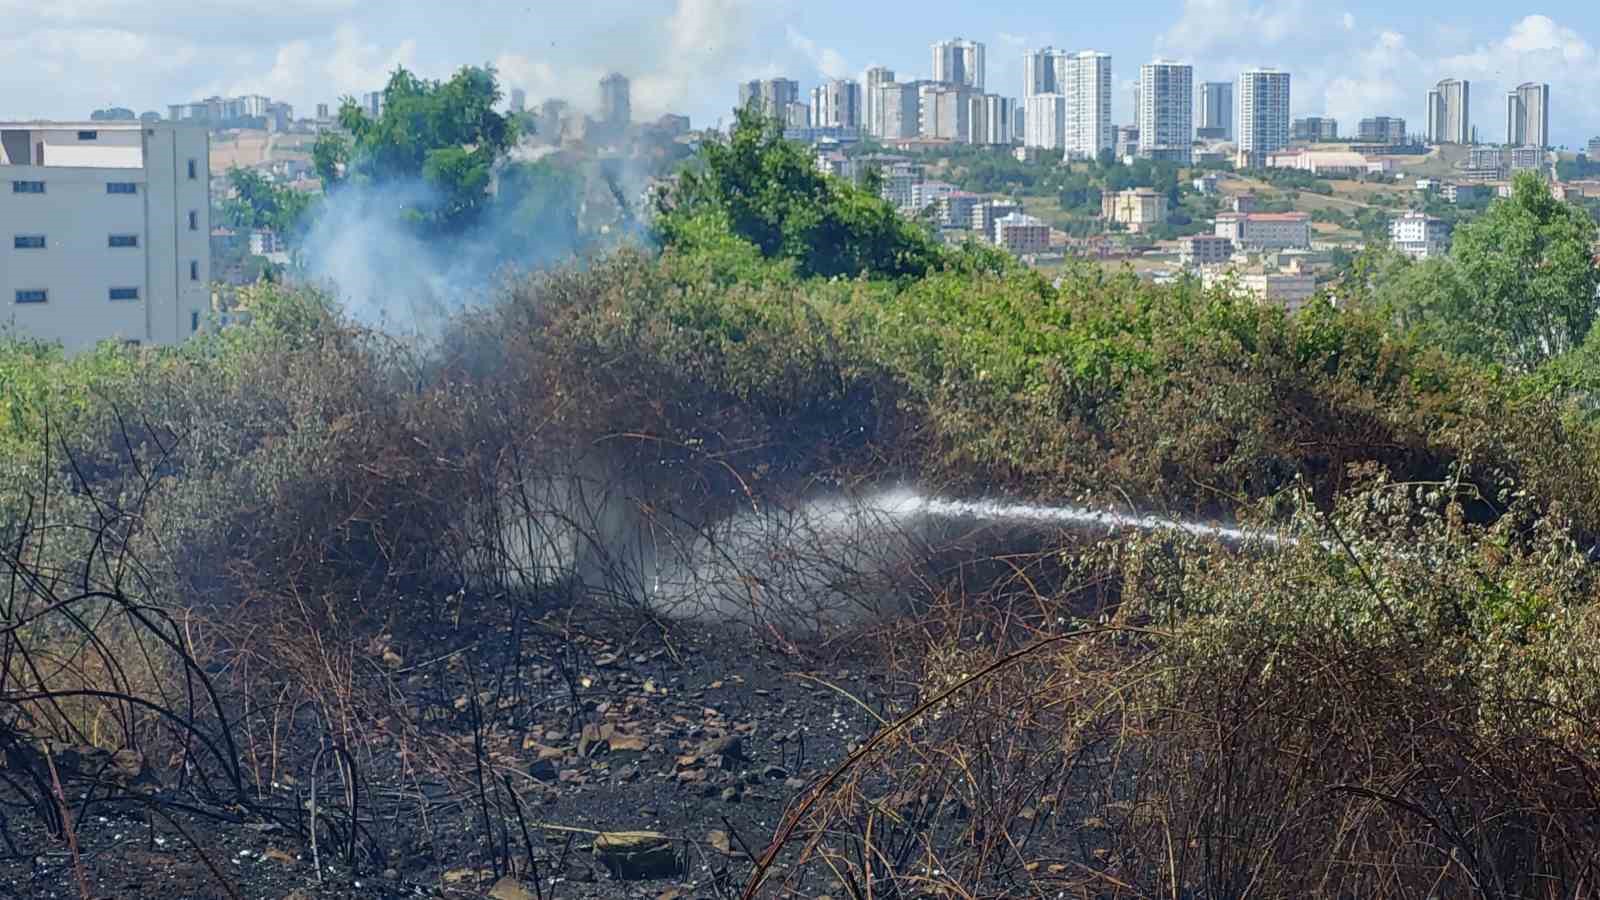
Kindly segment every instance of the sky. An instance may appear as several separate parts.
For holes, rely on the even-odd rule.
[[[631,77],[637,117],[680,111],[700,127],[729,116],[741,80],[782,75],[808,88],[829,77],[858,77],[868,65],[887,65],[903,78],[931,75],[930,42],[960,36],[987,44],[987,90],[1014,96],[1021,94],[1021,54],[1026,48],[1097,49],[1114,55],[1114,119],[1129,122],[1138,64],[1160,56],[1194,64],[1196,80],[1231,80],[1243,67],[1274,66],[1291,72],[1294,114],[1335,116],[1346,133],[1365,115],[1400,115],[1421,132],[1426,90],[1444,76],[1472,81],[1472,119],[1486,142],[1504,139],[1504,91],[1525,80],[1550,83],[1553,141],[1575,147],[1600,133],[1600,26],[1591,0],[1559,0],[1531,8],[1487,0],[1147,0],[1132,5],[1015,0],[1000,5],[958,0],[567,0],[426,2],[346,0],[0,0],[0,59],[0,119],[78,119],[109,105],[165,112],[167,105],[217,94],[263,93],[309,114],[315,104],[380,88],[396,65],[438,79],[464,64],[493,64],[506,88],[524,88],[531,104],[555,95],[588,109],[598,104],[598,77],[612,69]]]

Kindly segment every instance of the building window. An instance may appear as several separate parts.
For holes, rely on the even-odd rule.
[[[138,191],[137,183],[131,182],[107,182],[106,189],[107,194],[120,195],[136,195]]]
[[[81,130],[77,132],[78,141],[94,141],[98,139],[98,132],[94,130]]]
[[[197,211],[190,210],[188,214],[188,227],[190,231],[198,231],[198,215]]]
[[[200,320],[200,315],[198,311],[191,311],[191,333],[197,332]]]
[[[194,158],[187,161],[187,175],[189,180],[197,180],[197,162]]]
[[[191,260],[189,268],[191,281],[199,281],[200,279],[199,265],[197,260]]]
[[[109,289],[109,299],[112,301],[135,301],[139,299],[139,289],[136,287],[113,287]]]
[[[13,193],[20,194],[45,194],[45,182],[41,181],[13,181]]]
[[[43,235],[16,235],[14,238],[14,249],[44,249],[46,246],[46,237]]]
[[[110,248],[137,248],[139,245],[139,239],[137,234],[111,234],[108,239],[108,244]]]
[[[46,303],[48,299],[48,294],[46,289],[18,289],[15,293],[15,302],[19,304]]]

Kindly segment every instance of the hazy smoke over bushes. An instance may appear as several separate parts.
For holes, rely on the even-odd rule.
[[[444,201],[441,193],[421,179],[374,184],[346,183],[333,190],[319,207],[300,247],[304,277],[332,292],[359,323],[399,337],[434,336],[451,315],[488,301],[500,279],[552,265],[569,263],[627,240],[643,239],[639,208],[647,180],[638,167],[624,160],[561,160],[548,148],[519,147],[496,173],[495,193],[475,223],[455,232],[426,228],[424,218]]]

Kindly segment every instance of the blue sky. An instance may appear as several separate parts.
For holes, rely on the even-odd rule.
[[[1026,0],[987,5],[966,0],[620,0],[420,3],[335,0],[0,0],[0,19],[9,23],[0,51],[13,64],[0,71],[0,117],[78,117],[113,102],[144,110],[213,93],[260,92],[306,107],[377,86],[397,63],[437,77],[464,63],[494,63],[508,86],[523,86],[532,101],[555,94],[589,106],[600,74],[611,68],[632,76],[640,114],[682,111],[707,124],[731,109],[738,80],[773,75],[794,77],[807,87],[833,75],[856,76],[869,64],[885,64],[909,76],[928,74],[930,41],[960,35],[987,44],[990,91],[1020,93],[1020,53],[1031,46],[1105,50],[1115,56],[1117,121],[1131,118],[1131,85],[1139,64],[1160,54],[1193,63],[1200,80],[1229,79],[1243,67],[1271,64],[1291,71],[1296,114],[1334,114],[1347,129],[1364,114],[1405,115],[1419,131],[1426,87],[1445,76],[1473,81],[1473,119],[1486,141],[1501,138],[1505,89],[1525,79],[1552,85],[1552,125],[1556,142],[1574,145],[1600,132],[1600,22],[1591,3],[1563,0],[1528,8],[1477,0],[1413,0],[1408,4],[1347,0],[1166,0],[1129,5]]]

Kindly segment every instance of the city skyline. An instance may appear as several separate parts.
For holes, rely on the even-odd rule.
[[[1471,115],[1482,140],[1500,140],[1507,93],[1526,82],[1550,85],[1550,143],[1579,148],[1600,129],[1600,30],[1577,2],[1548,3],[1527,14],[1473,2],[1403,9],[1365,1],[1326,6],[1291,0],[1179,0],[1142,4],[1137,17],[1115,10],[1061,10],[1055,4],[1021,0],[994,12],[938,0],[861,7],[828,0],[804,4],[747,0],[663,0],[646,6],[609,0],[537,15],[488,3],[443,10],[404,5],[380,10],[348,0],[290,0],[259,9],[232,2],[181,12],[162,1],[103,0],[36,5],[0,0],[15,28],[4,44],[34,62],[0,76],[10,118],[81,118],[93,109],[117,104],[144,112],[207,96],[267,95],[306,110],[380,87],[394,66],[403,64],[424,77],[443,77],[462,64],[489,62],[498,68],[506,90],[521,88],[531,104],[555,95],[593,109],[597,79],[614,70],[632,80],[634,115],[644,120],[670,111],[689,114],[700,127],[727,120],[736,102],[730,84],[782,75],[800,82],[802,95],[833,78],[860,80],[868,66],[882,64],[906,82],[933,77],[930,44],[957,36],[986,45],[984,91],[1023,101],[1023,50],[1053,46],[1067,53],[1096,48],[1117,59],[1111,117],[1117,125],[1135,121],[1132,97],[1141,66],[1161,56],[1193,66],[1194,82],[1232,82],[1245,69],[1273,66],[1293,74],[1293,116],[1330,116],[1348,124],[1374,116],[1404,117],[1420,132],[1428,88],[1447,77],[1471,81]]]

